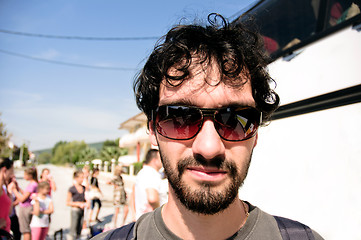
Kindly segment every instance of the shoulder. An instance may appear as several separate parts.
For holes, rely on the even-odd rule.
[[[249,239],[264,239],[265,235],[269,237],[266,239],[283,239],[282,236],[287,237],[284,239],[294,239],[292,237],[294,233],[298,234],[303,237],[298,239],[309,239],[322,240],[323,238],[319,236],[319,234],[311,229],[307,226],[297,221],[286,218],[280,217],[276,217],[263,211],[257,207],[248,204],[250,208],[250,214],[245,225],[238,234]],[[292,238],[286,238],[290,236]],[[286,236],[283,234],[286,233]]]
[[[67,190],[72,193],[76,190],[74,185],[72,186]]]
[[[143,170],[142,174],[141,175],[142,177],[148,179],[146,180],[151,179],[157,179],[161,180],[161,176],[159,172],[153,168],[148,166],[144,166],[142,170]]]
[[[288,218],[276,216],[271,215],[259,209],[258,208],[259,214],[259,220],[258,224],[259,230],[264,231],[269,231],[274,234],[280,235],[286,239],[293,239],[292,235],[293,236],[303,236],[299,239],[308,239],[323,240],[323,238],[315,231],[305,224],[295,220]]]

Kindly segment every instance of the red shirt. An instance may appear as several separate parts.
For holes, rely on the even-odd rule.
[[[11,223],[9,215],[11,206],[11,200],[7,194],[6,193],[4,189],[3,189],[2,193],[0,197],[0,217],[1,219],[5,219],[6,223],[6,226],[2,229],[4,229],[8,232],[10,232],[10,227]]]

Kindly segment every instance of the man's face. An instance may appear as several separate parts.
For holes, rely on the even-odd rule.
[[[221,139],[214,127],[212,118],[205,118],[201,129],[195,137],[189,140],[171,140],[159,135],[152,127],[150,132],[152,144],[158,145],[165,171],[171,186],[170,193],[175,195],[188,209],[198,213],[207,214],[214,214],[227,208],[237,197],[239,188],[245,179],[251,159],[252,152],[257,140],[257,135],[250,139],[238,142],[232,142]],[[252,94],[250,81],[243,76],[243,81],[248,80],[241,89],[230,88],[223,83],[218,84],[220,77],[218,69],[209,67],[202,71],[199,65],[193,69],[190,79],[185,80],[179,87],[170,87],[165,84],[161,84],[159,105],[185,105],[203,108],[217,108],[235,105],[256,107]]]

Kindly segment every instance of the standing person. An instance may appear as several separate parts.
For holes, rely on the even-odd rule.
[[[71,239],[77,239],[80,237],[83,223],[84,209],[87,205],[88,204],[85,199],[85,188],[82,184],[84,177],[84,173],[80,170],[78,170],[74,172],[73,177],[74,181],[73,182],[73,186],[69,188],[67,195],[66,205],[71,207],[71,214],[70,231],[70,235]]]
[[[90,171],[90,167],[88,165],[84,165],[84,167],[82,169],[83,174],[84,178],[82,184],[85,187],[86,191],[89,191],[90,187],[89,181]]]
[[[98,178],[97,178],[99,174],[99,169],[94,167],[90,182],[90,195],[91,203],[89,215],[89,223],[92,222],[92,217],[93,211],[96,203],[98,206],[96,213],[95,219],[97,222],[101,222],[98,217],[99,215],[100,210],[102,206],[100,198],[101,198],[102,194],[102,193],[99,187],[99,183]]]
[[[48,168],[44,168],[41,173],[40,177],[39,182],[47,181],[50,185],[50,190],[49,195],[51,196],[53,190],[55,193],[56,189],[57,189],[56,184],[51,174],[50,175],[50,170]]]
[[[123,220],[121,225],[124,225],[125,222],[129,211],[129,208],[127,202],[127,197],[126,193],[123,179],[121,175],[122,173],[122,166],[116,166],[114,173],[114,176],[112,180],[108,182],[108,184],[112,184],[114,186],[113,197],[113,204],[115,208],[115,212],[113,218],[113,224],[115,229],[117,226],[117,220],[119,212],[121,205],[123,208]]]
[[[89,165],[84,165],[82,169],[83,174],[84,178],[82,184],[85,188],[85,198],[86,202],[90,202],[91,201],[90,196],[90,186],[89,181],[90,169]],[[89,211],[89,205],[88,205],[84,208],[84,212],[83,229],[86,230],[87,230],[89,225],[88,219]]]
[[[19,202],[18,215],[20,228],[20,232],[22,233],[24,240],[31,240],[31,232],[30,225],[32,214],[31,195],[37,192],[38,181],[37,174],[37,169],[34,167],[29,167],[24,172],[24,179],[30,182],[24,190],[20,189],[14,188],[12,190]]]
[[[145,213],[152,211],[160,206],[160,197],[159,195],[161,187],[161,176],[159,172],[162,166],[158,149],[150,149],[147,153],[143,164],[143,168],[138,172],[136,179],[134,191],[134,196],[136,219]]]
[[[14,171],[13,162],[8,158],[4,158],[0,157],[0,229],[4,230],[9,233],[10,233],[11,223],[10,219],[10,215],[12,210],[12,199],[9,194],[7,190],[7,187],[14,175]]]
[[[19,191],[19,187],[15,176],[13,176],[11,181],[7,188],[8,190],[9,195],[12,197],[12,211],[10,215],[11,225],[11,229],[14,239],[15,240],[19,240],[21,239],[21,235],[19,223],[19,220],[17,216],[15,207],[19,204],[19,202],[12,190],[13,188],[17,188],[18,192]]]
[[[208,15],[209,25],[179,25],[170,30],[160,45],[156,46],[135,83],[136,99],[138,105],[148,118],[151,143],[158,146],[169,185],[169,196],[166,204],[152,212],[145,214],[137,220],[130,233],[134,235],[133,239],[203,239],[212,240],[225,239],[270,240],[293,239],[323,239],[316,232],[297,222],[272,216],[259,208],[239,198],[239,189],[245,180],[251,160],[253,150],[257,143],[258,127],[269,120],[272,113],[279,105],[279,97],[270,87],[271,78],[266,70],[267,65],[260,36],[239,25],[231,25],[221,16],[217,14]],[[121,235],[121,231],[115,230],[94,239],[100,239],[107,235],[112,239],[118,239]],[[278,222],[286,223],[284,227],[279,227]],[[126,225],[123,230],[127,229],[133,225]],[[300,236],[295,238],[293,234]]]
[[[51,190],[51,187],[48,181],[43,181],[38,184],[38,193],[33,198],[31,202],[33,206],[33,216],[30,224],[32,240],[45,240],[49,229],[50,219],[50,214],[54,213],[54,208],[52,200],[49,194]]]

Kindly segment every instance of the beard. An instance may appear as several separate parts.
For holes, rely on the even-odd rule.
[[[211,160],[206,160],[201,156],[190,157],[179,160],[175,169],[171,168],[169,159],[159,150],[165,173],[172,188],[176,196],[187,209],[196,213],[207,215],[212,215],[224,211],[233,202],[238,198],[238,189],[242,186],[247,175],[251,160],[252,153],[239,170],[234,161],[228,161],[221,158],[215,158]],[[211,183],[203,183],[196,188],[193,188],[185,183],[182,179],[183,173],[190,166],[199,166],[216,167],[221,170],[226,170],[229,176],[230,183],[224,185],[224,189],[216,191]]]

